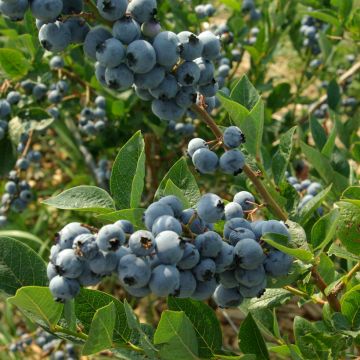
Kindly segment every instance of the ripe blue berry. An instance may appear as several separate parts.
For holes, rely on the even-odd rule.
[[[157,296],[167,296],[176,292],[180,285],[180,275],[178,270],[175,266],[171,265],[164,265],[162,264],[155,267],[152,272],[151,278],[149,284],[152,293],[153,293]]]
[[[215,290],[213,297],[214,300],[220,308],[238,307],[242,302],[243,300],[243,296],[242,296],[237,288],[226,288],[224,287],[225,286],[219,285]]]
[[[119,262],[118,269],[118,273],[120,281],[128,287],[133,288],[141,288],[147,285],[150,279],[151,275],[151,268],[149,262],[133,254],[129,254],[122,257]]]
[[[134,254],[138,256],[143,256],[150,255],[155,249],[155,241],[154,237],[151,232],[144,230],[140,230],[135,232],[130,236],[129,241],[129,247]]]
[[[236,264],[240,266],[241,268],[249,270],[255,269],[262,263],[264,259],[264,255],[262,247],[253,239],[243,239],[237,243],[234,248],[234,256]]]
[[[176,233],[172,231],[164,231],[157,235],[155,240],[156,244],[157,255],[160,261],[165,264],[175,264],[179,262],[182,258],[184,253],[185,243],[183,239]]]
[[[206,148],[200,148],[193,153],[192,160],[195,167],[200,173],[207,174],[213,174],[217,168],[218,166],[219,160],[217,155],[212,151]]]

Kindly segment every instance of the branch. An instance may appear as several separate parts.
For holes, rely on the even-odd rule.
[[[304,123],[308,120],[310,115],[314,113],[316,110],[320,108],[322,104],[324,104],[327,100],[327,94],[325,94],[316,102],[309,107],[308,113],[299,120],[299,124],[303,124]],[[347,71],[342,75],[340,76],[339,83],[342,87],[345,84],[346,80],[353,76],[355,74],[359,71],[360,71],[360,62],[357,62]]]
[[[264,186],[260,180],[257,175],[249,166],[245,164],[243,171],[249,178],[265,201],[266,203],[281,220],[286,221],[287,219],[287,215],[276,202],[271,195]],[[194,104],[190,109],[197,114],[202,121],[206,123],[217,139],[222,139],[222,133],[212,117],[203,109],[197,105]]]
[[[359,262],[344,276],[343,276],[339,283],[332,289],[331,294],[336,296],[339,292],[343,290],[352,277],[359,271],[360,271],[360,262]]]
[[[311,269],[311,274],[313,278],[318,289],[320,290],[327,300],[330,306],[334,311],[339,312],[341,311],[341,306],[338,299],[337,298],[336,294],[329,293],[331,294],[326,295],[325,290],[327,287],[327,285],[321,276],[318,272],[315,266],[314,265]]]

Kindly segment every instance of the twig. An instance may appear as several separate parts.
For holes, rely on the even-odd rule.
[[[75,80],[82,85],[85,89],[88,88],[89,88],[89,92],[90,91],[94,94],[96,94],[96,91],[92,88],[90,84],[82,79],[76,74],[69,70],[65,68],[62,68],[61,70],[62,74],[66,75],[66,76]],[[58,70],[53,70],[56,71]]]
[[[232,320],[228,313],[227,313],[225,309],[221,309],[221,311],[223,315],[237,336],[238,332],[238,329],[234,322]]]
[[[326,296],[325,290],[327,287],[327,285],[321,276],[318,272],[315,265],[311,269],[311,274],[313,278],[318,289],[320,290],[327,300],[330,306],[334,311],[339,312],[341,311],[341,306],[339,300],[338,300],[336,295],[331,293],[327,295]]]
[[[339,283],[334,287],[330,293],[331,294],[336,296],[338,293],[344,289],[346,285],[353,276],[359,271],[360,271],[360,262],[359,262],[344,276],[343,276]]]
[[[273,211],[281,220],[286,221],[287,219],[287,215],[279,206],[266,189],[258,177],[258,175],[246,164],[243,169],[244,172],[249,178],[265,201],[266,204],[270,206]],[[221,131],[211,116],[203,109],[197,105],[193,105],[190,109],[197,114],[202,121],[206,123],[218,140],[222,139],[222,133]]]
[[[308,112],[308,113],[299,120],[299,123],[302,124],[306,122],[309,118],[309,115],[313,114],[316,110],[320,108],[322,104],[324,104],[327,100],[327,94],[324,94],[320,99],[309,107]],[[348,79],[351,77],[360,70],[360,62],[356,62],[350,69],[340,76],[339,83],[342,87],[346,81]]]
[[[314,296],[309,296],[307,293],[300,290],[291,286],[284,286],[283,288],[288,291],[295,295],[306,299],[310,299],[316,303],[321,305],[325,305],[326,303],[326,301]]]

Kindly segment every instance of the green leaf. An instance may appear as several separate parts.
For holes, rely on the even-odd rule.
[[[165,190],[167,183],[169,179],[183,192],[184,196],[191,205],[193,206],[197,203],[200,198],[200,192],[195,178],[189,169],[185,158],[181,158],[175,163],[164,177],[159,186],[155,195],[155,198],[159,198],[165,195],[164,189]]]
[[[46,129],[54,122],[54,118],[51,117],[48,112],[40,108],[27,108],[19,111],[18,115],[10,120],[8,125],[9,127],[9,133],[10,137],[14,143],[18,143],[20,139],[21,134],[25,132],[27,133],[31,131],[42,131]]]
[[[17,291],[15,296],[8,299],[8,302],[18,307],[20,311],[32,321],[35,323],[48,329],[52,329],[53,326],[57,324],[61,317],[63,309],[63,304],[54,301],[53,296],[52,296],[48,287],[29,286],[21,288]]]
[[[12,170],[16,162],[17,157],[17,153],[13,147],[12,143],[8,137],[6,137],[1,140],[0,141],[0,176],[4,176],[8,174],[10,170]]]
[[[357,286],[357,289],[353,289],[345,293],[341,299],[341,311],[342,313],[349,321],[353,330],[359,330],[360,328],[360,290]]]
[[[333,187],[337,193],[341,193],[348,185],[348,179],[334,170],[331,165],[330,161],[327,157],[323,155],[317,150],[311,147],[304,143],[301,143],[301,148],[309,162],[313,165],[316,170],[328,185],[329,184],[333,183]]]
[[[132,209],[125,209],[113,212],[105,213],[107,214],[101,214],[97,216],[97,219],[108,222],[113,223],[119,220],[127,220],[131,222],[137,230],[143,229],[144,225],[142,221],[142,217],[144,212],[145,212],[145,209],[141,208],[136,208]]]
[[[337,131],[336,122],[334,122],[334,125],[328,137],[326,142],[323,147],[321,151],[322,154],[329,158],[332,154],[335,146],[335,142],[337,134]]]
[[[144,140],[140,131],[137,131],[132,137],[120,150],[113,165],[110,182],[110,188],[117,207],[126,209],[129,208],[135,208],[139,206],[144,187],[145,167],[145,145]]]
[[[127,318],[125,312],[124,304],[112,296],[103,292],[89,289],[81,289],[80,294],[75,299],[75,313],[77,318],[81,323],[86,333],[90,331],[92,320],[97,310],[111,303],[114,304],[116,312],[114,329],[113,334],[113,341],[120,344],[128,342],[130,340],[132,331],[131,330],[127,323]]]
[[[299,223],[304,226],[310,219],[313,215],[314,213],[321,204],[325,199],[331,190],[332,186],[333,185],[330,185],[315,196],[302,207],[298,214],[297,218]]]
[[[340,213],[337,230],[337,235],[340,240],[347,250],[357,255],[360,254],[360,208],[357,206],[347,202],[341,201],[336,204],[339,206]]]
[[[202,302],[189,299],[184,299],[169,297],[168,300],[168,306],[170,310],[179,311],[184,311],[186,315],[191,322],[195,331],[198,344],[199,357],[204,358],[209,358],[214,354],[220,352],[222,345],[222,335],[219,322],[215,314],[212,309]]]
[[[104,190],[95,186],[88,186],[82,185],[67,190],[55,196],[43,201],[44,204],[52,206],[60,209],[64,209],[80,211],[89,211],[93,212],[102,213],[110,212],[115,210],[114,202],[108,193]]]
[[[310,16],[328,23],[336,27],[340,27],[342,25],[341,24],[336,15],[337,14],[329,10],[323,10],[321,11],[315,11],[307,12]]]
[[[184,312],[170,311],[164,311],[162,315],[154,336],[154,345],[160,345],[160,355],[162,359],[167,360],[198,359],[198,345],[195,332],[191,322],[187,317]]]
[[[274,156],[272,163],[272,171],[275,183],[278,184],[284,179],[285,172],[288,166],[293,146],[293,140],[294,134],[296,130],[296,127],[293,127],[285,133],[281,135],[279,147],[277,151]]]
[[[240,3],[236,0],[220,0],[220,2],[224,4],[230,8],[235,11],[239,11],[241,10]]]
[[[46,267],[44,262],[40,256],[33,250],[19,241],[8,237],[0,237],[0,290],[8,296],[14,295],[18,289],[24,286],[36,285],[43,286],[47,285],[48,281],[46,273]]]
[[[248,354],[255,354],[258,360],[269,359],[268,351],[264,340],[250,312],[245,319],[241,324],[238,336],[239,343],[239,347],[243,353]]]
[[[321,253],[319,259],[320,257],[320,261],[317,268],[321,276],[324,280],[326,284],[332,283],[334,281],[335,273],[335,268],[334,264],[331,260],[326,254],[322,253]]]
[[[326,142],[327,138],[325,131],[318,120],[315,116],[311,116],[310,119],[310,123],[311,133],[315,143],[316,147],[320,150],[323,148]]]
[[[93,318],[87,340],[84,345],[82,352],[83,355],[91,355],[103,350],[108,349],[112,347],[112,342],[113,334],[115,323],[115,306],[113,302],[112,302],[107,305],[101,308],[97,309]]]
[[[125,299],[124,301],[124,305],[127,322],[129,327],[139,336],[139,340],[142,347],[147,355],[151,357],[156,356],[158,352],[158,350],[152,343],[148,335],[144,330],[136,316],[131,307]]]
[[[284,252],[285,253],[295,257],[306,263],[310,263],[312,262],[314,258],[313,254],[309,251],[304,249],[296,248],[292,248],[288,247],[288,238],[285,236],[278,234],[273,234],[267,233],[262,238],[265,242],[279,250]]]
[[[335,79],[332,79],[329,84],[327,88],[327,102],[330,108],[331,109],[335,111],[336,110],[341,98],[341,95],[340,88]]]
[[[192,206],[191,205],[190,203],[186,198],[184,192],[180,188],[175,185],[171,179],[168,179],[166,183],[166,185],[164,189],[163,194],[165,196],[169,195],[173,195],[177,196],[180,200],[184,208],[188,208]]]
[[[350,187],[349,187],[343,192],[341,200],[345,202],[347,202],[351,203],[360,207],[360,186],[352,186]]]
[[[260,97],[256,89],[249,80],[247,76],[243,75],[240,79],[235,85],[232,89],[230,96],[231,99],[236,102],[245,107],[250,112],[258,102]]]
[[[14,79],[18,79],[25,76],[31,68],[31,64],[19,50],[7,48],[0,48],[0,66],[9,78]]]
[[[267,106],[270,107],[273,112],[277,111],[276,110],[286,106],[291,98],[291,87],[289,83],[280,83],[275,86],[271,93],[268,97],[267,102]]]
[[[337,209],[333,209],[332,211],[322,217],[316,222],[312,228],[311,233],[311,243],[314,250],[321,250],[325,248],[329,242],[331,242],[335,235],[338,220],[339,216],[339,212]]]
[[[346,250],[345,248],[334,243],[334,244],[331,245],[328,251],[329,256],[330,255],[334,255],[337,257],[352,261],[360,261],[360,256],[354,254]]]
[[[292,294],[288,291],[284,289],[266,289],[265,293],[259,298],[252,298],[249,303],[248,309],[251,310],[263,309],[264,308],[270,309],[275,307],[279,307],[280,305],[284,304],[292,298]]]
[[[23,231],[19,230],[0,230],[0,238],[2,237],[6,237],[15,239],[28,246],[32,249],[36,251],[43,245],[43,241],[38,237],[28,232]]]

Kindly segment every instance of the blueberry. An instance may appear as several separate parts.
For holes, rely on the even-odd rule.
[[[254,207],[255,200],[254,196],[250,193],[246,191],[241,191],[236,194],[235,195],[233,201],[240,204],[243,210],[245,211],[249,211],[253,209]]]
[[[307,189],[307,193],[314,196],[318,194],[323,188],[321,184],[316,182],[314,182],[310,184]]]
[[[94,102],[97,107],[104,109],[106,108],[106,101],[105,97],[101,96],[97,96]]]
[[[144,22],[141,26],[141,31],[144,36],[151,39],[155,38],[161,31],[161,26],[159,22],[155,19],[151,19],[151,20]]]
[[[57,18],[60,14],[63,8],[63,1],[61,0],[32,0],[30,3],[30,8],[32,13],[34,17],[43,21],[50,21]]]
[[[131,250],[135,255],[140,256],[144,256],[149,255],[154,252],[155,248],[155,241],[154,237],[151,232],[144,230],[140,230],[135,232],[130,236],[129,241],[129,246]]]
[[[40,83],[36,83],[38,84],[35,84],[32,90],[32,94],[36,100],[40,101],[40,100],[44,99],[47,93],[47,89],[48,90],[45,84]]]
[[[169,74],[164,77],[164,78],[160,84],[156,87],[149,90],[151,95],[158,99],[164,100],[165,99],[170,99],[175,97],[178,91],[179,87],[178,83],[176,79],[173,75]]]
[[[0,228],[6,226],[7,222],[7,217],[4,215],[0,215]]]
[[[135,20],[141,23],[143,23],[152,19],[156,15],[157,9],[157,5],[156,0],[132,0],[129,4],[127,8],[127,12],[129,12]]]
[[[242,296],[237,288],[225,288],[224,286],[220,285],[215,289],[215,291],[213,297],[214,300],[219,307],[222,308],[238,307],[242,302],[243,300],[243,296]]]
[[[155,236],[164,231],[169,230],[175,232],[179,235],[181,235],[182,231],[182,227],[179,221],[173,217],[168,215],[163,215],[156,219],[152,227],[152,232]]]
[[[4,118],[8,117],[11,113],[11,107],[10,103],[6,100],[0,100],[0,118]]]
[[[131,87],[134,81],[134,75],[132,71],[124,64],[120,64],[120,65],[114,68],[106,68],[105,73],[105,81],[107,86],[112,89],[117,90],[123,90],[127,89]]]
[[[218,255],[222,248],[223,241],[219,234],[213,231],[209,231],[204,233],[197,236],[195,240],[195,245],[199,252],[202,257],[210,257],[214,258]]]
[[[137,96],[138,97],[142,100],[145,101],[151,101],[155,99],[150,93],[149,90],[145,89],[138,88],[135,84],[134,87],[134,89]]]
[[[218,254],[214,259],[214,260],[216,267],[216,273],[220,273],[231,268],[233,263],[234,255],[234,247],[226,242],[222,242],[222,246]]]
[[[190,298],[195,291],[196,289],[197,283],[195,278],[191,271],[187,270],[188,271],[181,271],[179,272],[180,276],[180,281],[179,288],[177,288],[174,295],[179,298]]]
[[[80,223],[75,222],[67,224],[57,235],[56,238],[57,243],[60,247],[62,249],[71,249],[73,244],[74,239],[79,235],[84,234],[89,234],[90,232],[87,228],[83,227]]]
[[[171,265],[164,265],[162,264],[157,266],[153,269],[149,285],[151,292],[157,296],[167,296],[176,292],[180,285],[180,275],[178,270],[175,266]]]
[[[197,207],[197,212],[200,218],[209,223],[215,223],[223,218],[225,205],[221,198],[217,195],[210,193],[206,193],[208,194],[203,195],[197,204],[196,209]]]
[[[151,291],[149,287],[147,286],[146,286],[139,288],[130,287],[123,285],[124,289],[132,296],[139,298],[141,298],[151,294]]]
[[[49,259],[54,265],[56,261],[56,259],[57,257],[61,250],[62,250],[58,244],[54,245],[52,245],[50,249],[50,254]]]
[[[27,0],[18,0],[14,1],[2,0],[0,2],[0,12],[4,15],[10,18],[11,21],[19,21],[23,19],[26,11],[29,5],[29,1]]]
[[[198,281],[207,281],[211,280],[214,276],[216,271],[216,266],[215,262],[211,259],[210,258],[206,258],[202,260],[198,263],[198,264],[193,270],[193,272],[195,276]]]
[[[219,88],[219,85],[215,79],[212,79],[208,84],[200,85],[198,89],[200,93],[206,97],[211,97],[215,96]]]
[[[7,102],[11,105],[16,104],[18,104],[21,99],[21,94],[17,91],[12,91],[8,93],[6,98]],[[1,108],[1,104],[0,107]],[[1,110],[0,111],[1,113]]]
[[[58,253],[55,263],[56,269],[58,274],[67,278],[76,278],[80,276],[83,270],[83,262],[77,257],[72,249],[65,249]]]
[[[262,226],[262,235],[264,235],[267,233],[272,233],[279,234],[285,236],[289,239],[290,239],[290,235],[288,230],[284,223],[276,220],[268,220],[270,221],[266,221]]]
[[[33,198],[32,192],[29,190],[22,190],[19,195],[19,198],[23,201],[27,203],[29,203]]]
[[[16,163],[15,167],[22,171],[26,171],[29,167],[29,161],[25,158],[19,158]]]
[[[86,37],[90,30],[90,26],[88,24],[83,18],[79,17],[71,17],[64,22],[64,24],[68,29],[70,31],[71,37],[71,43],[76,44],[83,44],[86,38]]]
[[[157,62],[161,65],[170,68],[176,64],[179,59],[180,54],[182,47],[178,37],[175,33],[168,31],[163,31],[158,34],[155,38],[153,44],[156,54]]]
[[[84,262],[84,266],[82,274],[77,278],[81,286],[94,286],[101,282],[102,276],[94,273],[95,272],[92,272],[88,264]]]
[[[19,213],[24,211],[26,209],[27,203],[22,200],[18,198],[11,203],[11,209],[15,212]]]
[[[58,272],[55,265],[51,262],[49,262],[47,266],[47,276],[49,280],[50,280],[59,274],[58,273]]]
[[[243,168],[245,164],[245,158],[243,154],[240,150],[235,149],[231,149],[233,150],[226,151],[220,158],[219,164],[222,171],[228,174],[230,174],[237,175],[241,173]]]
[[[264,293],[266,289],[267,282],[265,277],[263,281],[263,282],[258,285],[252,287],[248,287],[241,285],[239,287],[239,291],[241,295],[245,298],[248,298],[261,297]]]
[[[144,222],[147,228],[147,229],[151,230],[154,223],[157,218],[163,215],[167,215],[174,216],[174,212],[170,206],[166,204],[159,202],[154,202],[148,207],[144,213]]]
[[[4,190],[11,195],[14,195],[15,194],[17,190],[17,186],[15,182],[13,181],[8,181],[5,185]]]
[[[57,90],[53,90],[48,93],[48,101],[53,104],[58,104],[62,101],[62,97],[61,93]]]
[[[175,120],[177,120],[183,116],[186,110],[177,105],[175,101],[171,99],[169,100],[156,99],[152,101],[151,109],[152,108],[153,113],[162,120],[170,121]]]
[[[182,203],[178,197],[174,195],[169,195],[159,199],[158,203],[167,205],[168,206],[172,209],[175,217],[178,218],[180,217],[183,209],[183,205]]]
[[[98,9],[101,16],[105,19],[109,21],[115,21],[123,17],[126,11],[128,3],[127,0],[97,0],[97,9]]]
[[[117,253],[111,252],[105,253],[101,251],[99,251],[95,257],[90,260],[89,261],[88,265],[89,263],[90,270],[94,273],[102,276],[111,274],[116,268],[118,263],[118,258],[116,254]]]
[[[244,228],[249,230],[252,231],[251,224],[246,220],[242,218],[234,218],[226,222],[224,227],[223,234],[225,239],[229,240],[230,234],[232,231],[238,228]]]
[[[35,85],[36,84],[32,81],[28,79],[29,80],[25,80],[20,83],[20,84],[22,88],[25,92],[27,94],[31,94]]]
[[[99,250],[98,246],[96,242],[96,237],[93,235],[89,233],[84,233],[86,234],[81,234],[75,237],[72,247],[76,255],[80,257],[88,260],[94,258],[97,254]]]
[[[234,258],[237,265],[244,269],[251,270],[256,268],[262,263],[264,259],[264,255],[262,247],[253,239],[243,239],[237,243],[234,248]]]
[[[200,70],[196,63],[191,61],[184,61],[176,70],[176,77],[178,82],[183,86],[187,86],[196,85],[200,78]]]
[[[177,264],[178,268],[184,270],[186,270],[194,268],[198,263],[200,259],[200,255],[198,250],[194,245],[190,243],[186,243],[185,246],[183,255],[181,259]]]
[[[209,60],[207,60],[203,58],[196,58],[194,62],[196,63],[200,70],[200,77],[198,83],[200,85],[204,85],[208,84],[213,80],[214,76],[215,69],[213,63]]]
[[[219,161],[218,157],[215,152],[212,151],[206,148],[200,148],[193,153],[192,160],[195,167],[200,173],[207,174],[213,174],[217,168],[218,166]]]
[[[241,130],[236,126],[230,126],[225,130],[223,136],[224,145],[230,148],[236,148],[245,142],[245,137]]]
[[[85,53],[90,59],[95,60],[96,60],[96,53],[97,47],[103,43],[103,42],[112,37],[112,34],[105,27],[101,26],[96,26],[90,30],[86,36],[83,47]]]
[[[120,220],[116,222],[115,221],[115,225],[119,226],[123,231],[126,234],[132,234],[134,232],[134,228],[133,224],[130,221],[126,220]]]
[[[65,50],[71,41],[71,34],[67,26],[57,20],[55,23],[51,23],[45,24],[40,28],[39,35],[39,40],[43,48],[49,51],[54,52],[59,52]]]
[[[102,227],[99,231],[96,238],[96,242],[100,250],[105,252],[112,251],[116,251],[119,247],[125,243],[126,239],[125,234],[120,227],[114,224],[110,224]]]
[[[126,61],[128,66],[132,71],[136,73],[143,74],[148,72],[155,66],[156,62],[156,54],[154,49],[152,45],[148,42],[144,40],[136,40],[128,45],[126,52]]]
[[[264,266],[266,273],[273,277],[286,276],[290,270],[291,267],[293,262],[293,258],[287,254],[277,250],[271,250],[267,255],[266,253],[266,258],[264,262]]]
[[[80,290],[80,286],[78,281],[73,279],[68,279],[64,277],[58,275],[51,279],[50,283],[49,284],[49,288],[56,301],[63,301],[72,299],[78,294]]]
[[[193,86],[181,86],[176,95],[175,100],[177,105],[183,108],[188,108],[192,105],[196,103],[197,96],[197,92],[195,87]],[[192,125],[190,124],[185,124],[188,125]]]
[[[183,239],[176,233],[172,231],[164,231],[159,234],[155,237],[156,245],[156,249],[157,255],[160,261],[164,264],[175,264],[179,262],[182,258],[184,253],[185,243]]]
[[[200,234],[204,232],[206,227],[206,225],[204,221],[198,217],[194,210],[190,208],[189,209],[185,209],[182,213],[181,218],[181,220],[184,225],[188,225],[191,219],[191,223],[189,227],[192,233],[196,234]]]
[[[163,67],[156,65],[156,66],[152,68],[149,72],[142,74],[135,74],[135,85],[140,89],[154,89],[158,87],[162,82],[165,78],[165,70]]]
[[[221,47],[220,41],[218,37],[214,35],[211,31],[205,31],[201,33],[200,32],[199,38],[203,45],[202,57],[209,60],[213,60],[217,58],[219,56]]]
[[[227,270],[225,271],[220,273],[219,276],[219,280],[222,286],[226,288],[233,288],[237,286],[238,286],[238,282],[235,276],[235,271],[233,270]]]
[[[234,246],[240,241],[247,238],[250,239],[254,239],[255,241],[256,237],[255,234],[250,230],[246,228],[241,227],[237,227],[239,228],[236,228],[230,232],[229,239],[230,243]]]
[[[261,238],[262,234],[262,227],[265,222],[264,220],[256,220],[258,221],[253,221],[251,224],[251,228],[253,232],[255,235],[256,240],[259,240]]]
[[[116,255],[118,259],[119,260],[124,256],[132,253],[131,249],[128,247],[122,246],[121,245],[117,251],[116,250]]]
[[[141,288],[147,285],[150,279],[151,275],[151,268],[149,262],[133,254],[129,254],[122,257],[119,262],[118,269],[118,273],[120,281],[128,287],[131,288]]]
[[[80,14],[83,10],[83,0],[62,0],[63,4],[63,6],[62,13],[66,15],[75,14]]]
[[[194,34],[188,31],[184,31],[177,34],[177,35],[180,42],[182,46],[181,52],[181,56],[184,60],[191,61],[201,57],[203,49],[203,44],[198,37]]]
[[[244,216],[244,214],[241,205],[235,202],[231,202],[227,204],[226,203],[224,215],[225,215],[225,220],[230,220],[233,218],[240,218]]]
[[[0,128],[4,130],[5,132],[8,128],[8,122],[4,120],[0,120]]]
[[[217,70],[218,76],[226,78],[229,74],[231,68],[230,67],[228,64],[221,64]],[[238,145],[236,146],[232,146],[235,147],[240,146]],[[236,128],[238,127],[233,126]],[[228,130],[227,128],[226,130]]]
[[[120,19],[114,23],[112,29],[112,33],[114,37],[122,42],[122,43],[127,45],[140,38],[141,33],[139,24],[133,19],[129,16],[124,16],[124,17]]]
[[[211,280],[202,282],[201,281],[197,281],[197,286],[195,292],[193,293],[191,297],[192,299],[202,301],[207,299],[211,297],[215,290],[217,286],[217,282],[213,277]]]
[[[238,267],[235,271],[235,276],[239,284],[247,287],[251,287],[256,286],[260,284],[264,281],[265,275],[264,265],[260,265],[260,266],[252,270],[247,270],[239,268]]]

